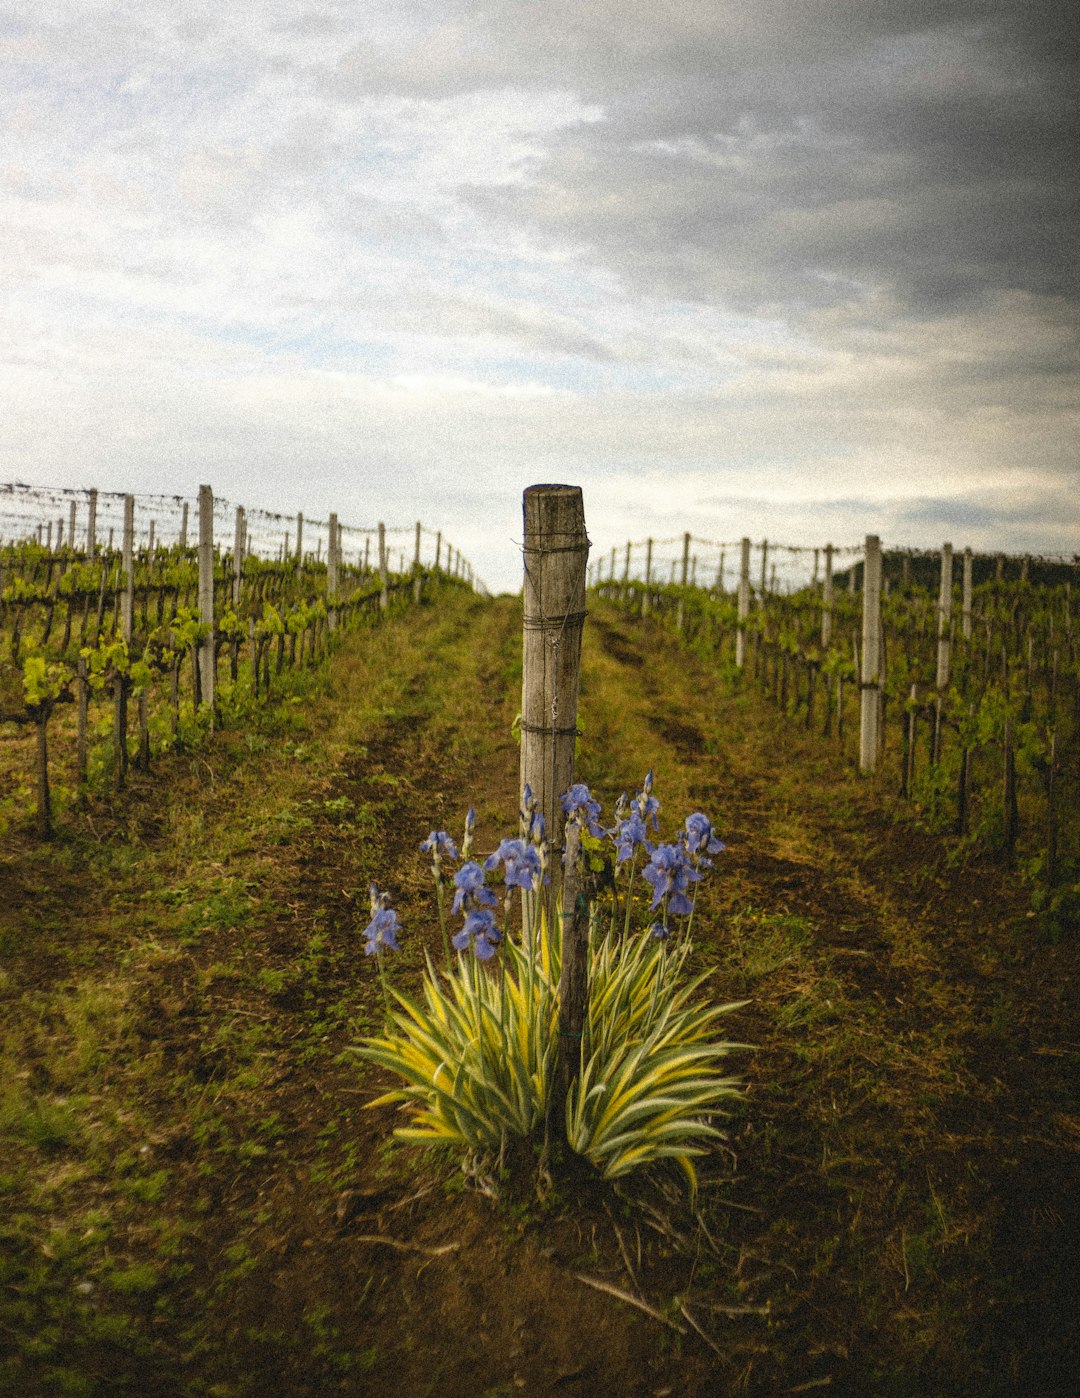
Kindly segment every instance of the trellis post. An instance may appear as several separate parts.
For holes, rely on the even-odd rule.
[[[881,591],[882,563],[880,538],[869,534],[865,541],[865,556],[863,582],[863,597],[861,679],[860,770],[866,774],[876,771],[879,749],[881,666]]]
[[[96,488],[90,488],[89,493],[87,535],[87,553],[88,559],[94,559],[96,551],[96,533],[97,499],[98,493]]]
[[[76,501],[72,499],[69,506],[69,516],[68,539],[69,548],[74,550],[75,546],[76,516],[77,506]]]
[[[122,633],[125,643],[131,645],[133,629],[134,597],[133,557],[134,547],[134,496],[129,494],[124,496],[124,507],[122,547],[122,567],[124,575],[124,589],[122,607]]]
[[[385,531],[385,523],[380,521],[378,525],[378,539],[380,586],[380,610],[385,612],[389,605],[388,582],[388,564]]]
[[[336,628],[336,606],[338,591],[339,554],[338,541],[338,517],[335,511],[329,514],[329,530],[327,564],[327,593],[328,623],[331,629]]]
[[[182,510],[180,531],[179,538],[179,545],[181,550],[185,550],[187,546],[187,539],[189,516],[189,503],[185,500],[182,504]]]
[[[215,698],[214,580],[213,495],[210,485],[199,485],[199,542],[198,557],[199,579],[198,589],[200,621],[208,627],[208,633],[200,648],[200,678],[202,699],[213,709]]]
[[[421,598],[422,575],[421,570],[421,533],[422,529],[421,522],[417,521],[415,527],[415,543],[413,567],[414,576],[413,593],[414,605],[419,605]]]
[[[736,647],[735,664],[740,669],[744,667],[746,656],[746,621],[750,608],[750,567],[751,541],[747,536],[741,539],[740,573],[737,608],[738,624],[736,635]]]
[[[691,536],[689,532],[685,532],[683,538],[683,545],[681,563],[681,585],[685,587],[688,582],[689,557]]]
[[[559,799],[573,783],[581,641],[584,617],[586,573],[589,546],[580,487],[551,484],[531,486],[524,491],[524,610],[520,788],[528,784],[537,800],[553,850],[561,848],[565,818]]]
[[[963,556],[962,589],[962,633],[965,640],[971,640],[972,631],[973,558],[971,547],[966,547]]]
[[[233,580],[232,593],[234,606],[238,606],[240,599],[244,549],[244,511],[241,506],[237,506],[235,512],[233,563]]]
[[[301,566],[303,561],[303,529],[304,517],[302,512],[299,512],[297,516],[296,549],[296,559],[298,566]]]
[[[833,617],[833,546],[831,543],[825,546],[825,557],[822,593],[821,628],[821,644],[823,649],[827,649],[831,642]]]

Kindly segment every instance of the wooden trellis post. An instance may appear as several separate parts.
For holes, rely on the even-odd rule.
[[[69,548],[74,550],[75,546],[76,516],[77,506],[76,501],[72,499],[69,506],[69,516],[68,539]]]
[[[879,748],[881,669],[881,584],[882,564],[880,538],[869,534],[865,541],[862,635],[861,678],[860,771],[870,774],[876,770]]]
[[[189,517],[189,503],[185,500],[182,505],[182,510],[180,531],[179,538],[179,545],[182,550],[186,549]]]
[[[336,606],[338,595],[339,577],[338,516],[333,511],[329,516],[329,530],[327,564],[327,595],[328,623],[332,631],[336,626]]]
[[[691,536],[689,532],[685,532],[683,538],[683,546],[681,562],[681,585],[685,587],[688,582],[689,557]]]
[[[244,546],[244,509],[237,505],[235,512],[233,561],[233,579],[232,594],[234,606],[239,606],[243,566]]]
[[[97,499],[98,493],[96,488],[91,488],[89,492],[87,536],[87,555],[89,559],[94,559],[96,551],[96,533]]]
[[[547,836],[555,850],[561,847],[565,817],[558,798],[573,784],[581,640],[584,617],[586,571],[589,546],[580,487],[563,485],[535,485],[524,491],[524,614],[520,786],[530,785],[544,819]]]
[[[750,608],[750,566],[751,540],[744,536],[741,541],[740,574],[737,609],[738,623],[736,635],[736,650],[735,663],[738,668],[744,668],[746,656],[746,621]]]
[[[965,640],[971,640],[972,630],[973,557],[971,548],[967,547],[964,551],[963,558],[962,587],[962,633]]]
[[[653,541],[651,537],[647,539],[644,585],[641,601],[641,615],[643,619],[648,613],[650,604],[650,595],[652,576],[652,565]]]
[[[768,543],[767,539],[763,539],[761,545],[761,569],[759,594],[760,598],[760,605],[764,605],[764,599],[766,591],[767,581],[768,549]]]
[[[304,517],[302,512],[299,512],[297,516],[296,545],[296,559],[298,566],[303,564],[303,529]]]
[[[938,762],[941,753],[944,694],[949,684],[951,664],[951,629],[953,566],[952,546],[949,542],[942,545],[938,608],[938,643],[937,652],[935,718],[933,742],[933,761]]]
[[[378,539],[380,586],[380,610],[385,612],[389,604],[388,581],[388,563],[385,530],[385,524],[380,521],[378,525]]]
[[[123,639],[129,646],[132,640],[134,605],[134,585],[133,564],[134,542],[134,496],[129,494],[124,496],[124,515],[122,545],[122,567],[124,575],[124,587],[121,622]]]
[[[414,578],[413,589],[413,600],[415,605],[419,605],[421,597],[422,576],[421,571],[421,522],[417,521],[415,527],[415,543],[413,567]]]

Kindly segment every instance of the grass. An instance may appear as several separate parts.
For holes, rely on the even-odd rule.
[[[1072,1393],[1078,1359],[1069,1308],[1080,1110],[1075,1093],[1076,946],[1025,941],[1014,916],[1025,896],[999,869],[946,863],[935,840],[888,820],[879,794],[748,694],[729,691],[656,626],[632,626],[599,604],[585,633],[580,770],[606,804],[654,767],[667,835],[690,809],[705,809],[729,845],[697,908],[694,963],[717,1000],[751,999],[731,1035],[758,1045],[741,1063],[750,1094],[704,1173],[696,1216],[666,1175],[601,1185],[590,1172],[560,1176],[541,1204],[528,1166],[494,1182],[495,1204],[438,1160],[392,1140],[393,1111],[362,1109],[389,1081],[364,1075],[343,1051],[382,1024],[377,980],[359,945],[370,881],[392,888],[407,934],[393,974],[415,991],[426,945],[438,956],[439,936],[419,842],[430,828],[457,831],[469,800],[477,803],[479,849],[490,849],[515,818],[520,604],[462,597],[351,635],[332,661],[247,732],[222,732],[197,754],[172,753],[118,805],[98,796],[45,848],[13,829],[0,856],[0,1387],[22,1393],[438,1392],[531,1391],[773,1394],[815,1383],[849,1393]],[[651,1305],[662,1320],[574,1280],[578,1271]]]

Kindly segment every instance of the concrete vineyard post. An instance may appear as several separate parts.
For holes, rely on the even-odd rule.
[[[233,586],[232,590],[234,607],[239,607],[245,548],[245,513],[243,507],[237,506],[235,516],[233,566]]]
[[[380,610],[385,611],[389,604],[388,581],[388,565],[385,532],[385,526],[383,522],[378,523],[378,544],[380,587]]]
[[[740,669],[744,667],[746,656],[746,621],[750,607],[750,568],[751,540],[745,536],[741,541],[740,574],[737,609],[738,625],[736,635],[736,649],[735,664]]]
[[[949,682],[951,657],[950,636],[950,628],[952,601],[952,579],[953,565],[951,544],[946,543],[942,546],[938,609],[938,639],[936,685],[939,692],[944,690]]]
[[[210,630],[200,646],[199,665],[202,700],[213,709],[215,698],[214,585],[213,494],[210,485],[199,485],[199,502],[198,591],[200,619]]]
[[[869,534],[865,541],[862,634],[861,678],[860,771],[872,774],[876,769],[879,751],[881,640],[881,582],[882,564],[880,538]]]
[[[523,495],[524,549],[523,682],[519,787],[529,784],[538,803],[553,850],[561,847],[565,816],[558,798],[573,784],[581,642],[584,614],[588,546],[581,488],[564,485],[538,485],[527,488]]]
[[[964,639],[970,641],[972,634],[972,599],[973,559],[971,547],[964,549],[963,559],[962,586],[962,632]]]
[[[338,546],[338,516],[333,511],[329,516],[329,529],[327,559],[327,598],[328,620],[331,630],[336,627],[335,605],[337,601],[339,561]]]
[[[87,555],[89,559],[94,559],[96,551],[96,540],[97,492],[96,488],[89,489],[87,536]]]
[[[825,548],[825,557],[821,612],[821,646],[827,650],[831,642],[833,617],[833,546],[830,542]]]
[[[124,590],[122,604],[122,635],[125,642],[130,646],[132,640],[134,597],[133,559],[134,543],[134,496],[129,494],[124,496],[124,515],[122,545],[122,567],[124,575]]]

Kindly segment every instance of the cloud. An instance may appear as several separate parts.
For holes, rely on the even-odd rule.
[[[596,502],[595,537],[641,536],[645,519],[719,538],[751,532],[901,536],[961,527],[1025,547],[1075,546],[1078,402],[1076,211],[1077,79],[1072,10],[976,0],[909,0],[882,8],[846,0],[781,0],[766,7],[716,0],[493,1],[483,7],[446,0],[227,7],[148,0],[45,0],[0,30],[0,117],[10,138],[0,169],[0,252],[10,293],[2,317],[0,476],[124,485],[211,481],[227,495],[283,510],[436,517],[496,559],[487,571],[509,586],[518,562],[493,520],[518,528],[520,490],[536,478],[578,479]]]

